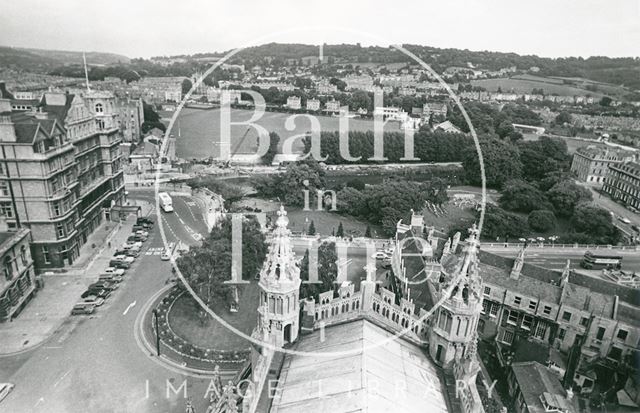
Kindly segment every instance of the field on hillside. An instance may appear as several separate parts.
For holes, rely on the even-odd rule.
[[[500,88],[503,92],[522,93],[531,93],[532,89],[543,89],[545,94],[555,94],[565,96],[586,95],[588,94],[597,98],[604,95],[599,92],[593,92],[568,85],[563,84],[559,79],[554,79],[532,76],[520,77],[516,77],[510,78],[482,79],[470,81],[472,85],[483,87],[489,91],[495,92]]]

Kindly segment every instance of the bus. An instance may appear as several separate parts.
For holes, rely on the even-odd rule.
[[[595,254],[587,250],[581,262],[581,266],[586,269],[621,269],[622,256],[609,255],[603,254]]]
[[[159,202],[161,207],[164,212],[173,212],[172,201],[172,200],[168,193],[164,192],[160,192],[162,193],[159,193]]]

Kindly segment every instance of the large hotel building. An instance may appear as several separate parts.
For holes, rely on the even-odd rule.
[[[0,214],[5,219],[9,231],[25,227],[31,230],[31,250],[35,266],[40,269],[61,267],[72,264],[79,255],[80,248],[105,217],[112,205],[122,205],[124,201],[124,183],[120,145],[114,96],[107,92],[88,92],[83,96],[61,93],[46,93],[31,110],[23,111],[12,110],[13,96],[4,89],[0,88],[0,204]]]

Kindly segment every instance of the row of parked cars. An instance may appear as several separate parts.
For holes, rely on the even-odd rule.
[[[139,217],[133,227],[132,232],[123,245],[115,250],[114,255],[109,262],[109,266],[99,275],[97,281],[88,286],[87,290],[81,295],[82,300],[73,307],[71,315],[91,314],[95,312],[96,307],[103,305],[106,299],[117,289],[124,278],[127,269],[129,269],[135,260],[140,254],[143,242],[147,240],[149,235],[149,231],[153,228],[153,221],[145,217]]]

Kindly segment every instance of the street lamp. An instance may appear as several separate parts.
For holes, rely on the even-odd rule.
[[[160,356],[160,345],[159,324],[159,319],[158,312],[157,308],[154,308],[152,312],[153,312],[155,322],[156,338],[156,344],[157,356]]]

